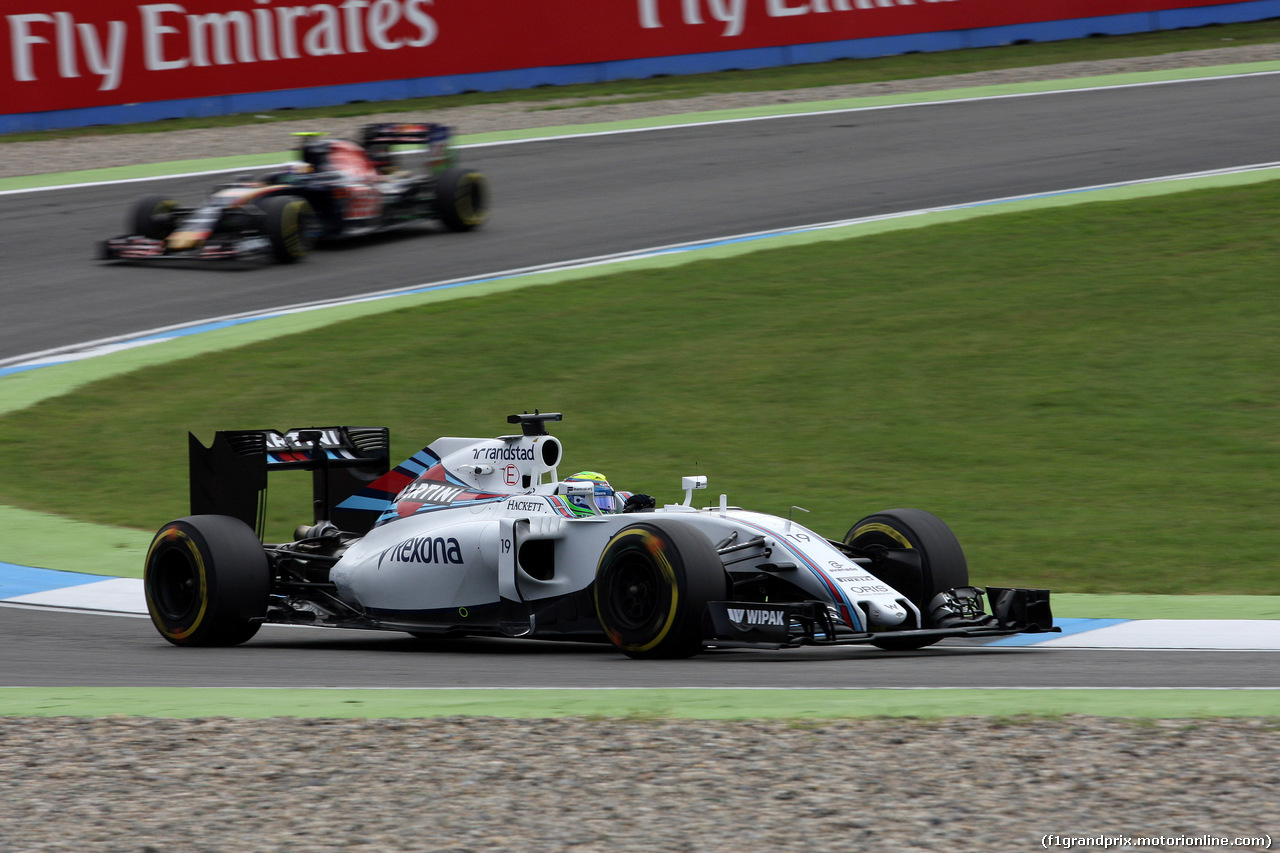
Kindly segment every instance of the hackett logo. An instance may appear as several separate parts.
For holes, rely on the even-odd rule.
[[[427,47],[438,38],[438,25],[426,9],[434,0],[346,0],[340,4],[274,5],[272,0],[253,0],[253,8],[190,15],[178,2],[138,5],[136,21],[112,20],[100,24],[77,22],[72,12],[62,11],[6,15],[13,81],[32,82],[51,77],[76,78],[86,74],[99,76],[98,91],[112,91],[121,85],[126,54],[141,49],[144,68],[149,72],[217,65],[229,65]]]

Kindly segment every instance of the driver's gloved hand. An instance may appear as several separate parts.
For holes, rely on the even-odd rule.
[[[640,511],[653,510],[656,506],[655,499],[651,496],[643,494],[632,494],[626,501],[622,510],[623,513],[642,512]]]

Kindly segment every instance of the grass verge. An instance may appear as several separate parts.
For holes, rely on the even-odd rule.
[[[499,690],[375,690],[67,687],[63,688],[9,688],[0,688],[0,716],[132,716],[186,718],[225,716],[253,719],[276,717],[323,718],[412,718],[458,716],[525,718],[575,717],[680,718],[719,720],[781,719],[812,720],[885,716],[927,718],[950,716],[1009,715],[1055,716],[1064,714],[1167,719],[1241,716],[1276,717],[1276,691],[1254,690],[992,690],[988,689],[928,690],[861,689],[849,690],[695,690],[661,689],[572,690],[557,689]]]
[[[1280,348],[1279,248],[1273,236],[1280,183],[1019,214],[656,270],[408,309],[110,378],[0,419],[0,503],[146,531],[186,511],[185,430],[208,440],[216,428],[383,422],[392,428],[395,455],[403,458],[437,435],[490,435],[505,430],[504,415],[523,409],[563,410],[567,467],[602,469],[620,486],[674,501],[681,474],[708,473],[712,494],[771,513],[805,505],[809,527],[836,537],[862,515],[891,506],[920,506],[942,515],[961,535],[977,584],[1043,585],[1060,592],[1275,594],[1274,563],[1280,540],[1270,512],[1280,457],[1274,430]],[[305,483],[299,476],[272,500],[271,525],[278,537],[304,518]],[[557,317],[590,335],[531,330],[530,317]],[[331,370],[317,376],[313,358],[321,350]]]

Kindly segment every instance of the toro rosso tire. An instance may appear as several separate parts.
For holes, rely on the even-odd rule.
[[[472,230],[482,225],[489,218],[490,202],[490,190],[487,178],[480,172],[452,166],[441,174],[437,183],[437,212],[448,229],[457,232]]]
[[[161,528],[152,542],[146,558],[144,577],[145,596],[152,622],[165,639],[177,646],[229,646],[244,643],[257,633],[266,611],[270,588],[270,572],[267,558],[255,532],[239,519],[218,515],[200,515],[174,520]]]
[[[314,246],[318,230],[318,221],[313,208],[306,199],[292,195],[270,195],[258,203],[265,217],[263,227],[271,246],[273,257],[283,263],[293,263],[305,258]]]
[[[149,195],[136,200],[127,217],[125,224],[126,231],[130,234],[158,240],[163,239],[173,232],[175,227],[175,219],[173,212],[177,205],[175,201],[160,195]]]
[[[722,562],[708,539],[699,531],[681,524],[641,523],[623,529],[609,540],[598,563],[594,586],[594,600],[599,623],[614,646],[631,658],[680,658],[692,656],[701,649],[704,611],[708,602],[727,597],[727,578]]]
[[[877,513],[858,521],[850,530],[843,541],[872,559],[868,571],[908,597],[927,621],[929,604],[939,592],[969,585],[967,563],[958,540],[949,527],[938,517],[918,509],[895,509]],[[887,636],[872,642],[880,648],[896,651],[918,649],[934,643],[939,639],[895,638]]]

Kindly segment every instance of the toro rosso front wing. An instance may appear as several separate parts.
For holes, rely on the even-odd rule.
[[[790,648],[806,645],[868,644],[889,640],[906,643],[918,640],[922,645],[944,638],[967,637],[990,637],[1024,633],[1061,632],[1053,623],[1048,590],[988,587],[985,591],[992,611],[990,616],[981,610],[981,590],[969,587],[951,591],[947,594],[968,602],[968,611],[953,618],[938,620],[939,627],[870,632],[849,627],[832,605],[821,601],[766,603],[735,601],[714,601],[707,604],[703,646]]]
[[[191,248],[175,250],[171,249],[165,240],[136,235],[127,235],[111,238],[99,244],[99,260],[140,261],[167,260],[204,260],[237,261],[263,260],[271,257],[271,244],[267,237],[258,234],[244,234],[207,240]]]

